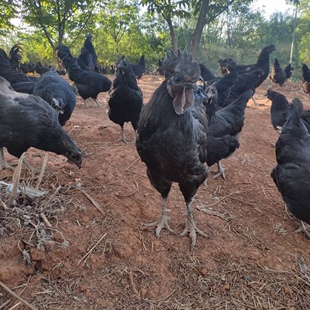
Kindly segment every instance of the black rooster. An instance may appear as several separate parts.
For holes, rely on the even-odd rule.
[[[224,60],[221,61],[222,64],[225,64],[227,72],[236,71],[239,73],[248,73],[254,70],[262,70],[263,73],[260,76],[255,85],[255,88],[259,87],[266,79],[269,75],[270,69],[270,62],[269,57],[272,52],[276,51],[276,47],[272,44],[263,48],[258,57],[258,61],[254,64],[246,65],[238,65],[232,58],[228,58]],[[252,97],[252,98],[255,105],[258,105],[254,99],[254,97],[255,89]]]
[[[95,51],[94,47],[92,43],[92,36],[88,33],[85,40],[79,56],[77,62],[77,63],[83,70],[90,71],[94,71],[99,72],[99,68],[97,64],[97,55]]]
[[[284,125],[276,145],[276,153],[277,165],[272,171],[271,175],[289,211],[299,219],[309,224],[310,224],[310,205],[309,201],[310,181],[310,136],[306,128],[301,120],[301,115],[303,110],[303,106],[300,100],[295,98],[292,103],[292,108]]]
[[[170,61],[176,65],[174,71],[170,65],[171,74],[155,91],[152,97],[142,110],[138,124],[136,146],[141,159],[147,165],[147,174],[151,183],[161,195],[163,200],[161,215],[159,221],[148,225],[156,227],[156,236],[160,238],[160,233],[163,227],[173,232],[168,223],[167,199],[173,182],[177,182],[185,200],[187,208],[187,220],[185,230],[181,233],[183,237],[188,231],[191,238],[191,249],[196,245],[196,233],[206,236],[203,232],[196,227],[191,206],[192,200],[199,187],[205,180],[208,174],[205,167],[208,123],[203,108],[195,104],[193,90],[197,88],[196,83],[200,75],[199,62],[194,62],[188,55],[172,54],[164,60],[164,65],[169,66]]]
[[[41,98],[33,95],[18,93],[13,90],[7,80],[0,78],[0,150],[5,146],[10,154],[18,158],[31,147],[63,155],[67,157],[68,161],[76,164],[80,169],[82,162],[82,152],[75,144],[59,123],[56,111],[45,101]],[[0,161],[2,168],[4,164],[3,151],[0,152],[1,157]]]
[[[74,109],[76,104],[76,98],[73,90],[69,83],[60,77],[55,68],[51,68],[50,70],[42,75],[34,87],[33,94],[40,97],[50,104],[56,111],[59,111],[59,121],[62,126],[69,120]]]
[[[22,46],[21,48],[22,43],[18,43],[13,45],[9,53],[9,57],[8,57],[12,68],[15,70],[17,70],[20,66],[20,62],[22,58],[21,54],[22,50]]]
[[[146,70],[145,62],[145,58],[143,54],[137,64],[131,64],[133,71],[135,75],[138,80],[142,77]]]
[[[310,70],[306,64],[303,64],[302,67],[302,88],[305,93],[310,94]]]
[[[209,126],[207,148],[207,164],[209,168],[217,162],[218,172],[213,178],[221,176],[226,179],[223,167],[221,165],[220,161],[225,158],[229,157],[240,145],[239,140],[239,136],[244,124],[244,112],[248,101],[251,97],[254,91],[250,90],[245,91],[241,96],[231,103],[218,111],[213,107],[216,105],[217,93],[216,86],[213,85],[206,89],[206,100],[204,101],[209,121]]]
[[[77,89],[79,94],[84,100],[85,108],[86,106],[86,99],[91,98],[95,101],[98,106],[100,106],[99,102],[97,101],[97,97],[100,92],[106,92],[110,89],[112,82],[108,78],[101,74],[96,72],[83,70],[77,65],[76,61],[71,54],[69,49],[63,45],[59,45],[56,49],[57,55],[64,65],[68,72],[69,77],[71,81],[75,82],[75,86]]]
[[[32,94],[33,93],[33,89],[39,78],[35,77],[29,77],[26,75],[22,73],[18,72],[14,69],[11,66],[9,59],[7,55],[3,49],[0,49],[0,76],[4,78],[11,83],[11,85],[15,91]]]
[[[113,81],[112,86],[109,92],[109,96],[108,100],[109,110],[108,114],[111,121],[121,126],[122,135],[121,139],[124,143],[128,141],[125,136],[124,129],[124,122],[131,122],[134,130],[138,129],[137,128],[138,122],[143,103],[143,95],[141,89],[137,86],[137,82],[134,73],[130,64],[122,57],[117,65],[116,77]]]

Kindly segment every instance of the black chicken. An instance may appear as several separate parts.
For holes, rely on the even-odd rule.
[[[282,127],[286,121],[287,117],[290,107],[290,105],[288,101],[284,95],[269,88],[267,91],[267,98],[272,101],[271,107],[270,109],[271,121],[273,128],[279,132],[279,127],[277,126]]]
[[[285,72],[286,79],[290,79],[292,75],[292,71],[294,70],[291,65],[292,64],[288,64],[284,69],[284,74]]]
[[[280,64],[277,58],[275,58],[272,70],[271,71],[270,76],[269,76],[272,82],[281,86],[285,83],[286,79],[287,79],[286,74],[280,65]]]
[[[213,178],[221,176],[226,179],[223,167],[221,165],[221,160],[230,156],[240,145],[239,140],[239,136],[244,124],[244,112],[248,101],[254,92],[251,90],[247,90],[238,98],[233,102],[221,109],[216,111],[215,107],[217,98],[217,93],[216,86],[213,85],[206,89],[206,99],[204,103],[206,107],[206,111],[209,119],[209,126],[207,146],[207,164],[209,168],[217,162],[218,172]]]
[[[173,53],[164,60],[164,65],[169,66],[170,61],[176,65],[173,71],[170,65],[171,74],[155,91],[152,97],[142,110],[138,124],[136,146],[141,159],[147,165],[147,174],[151,183],[161,195],[163,200],[161,215],[158,222],[150,224],[148,226],[156,226],[156,236],[160,238],[160,233],[163,227],[173,232],[168,223],[167,199],[173,182],[177,182],[185,200],[187,208],[187,220],[185,230],[181,233],[183,237],[188,231],[191,238],[191,249],[196,245],[196,233],[206,236],[203,232],[196,227],[191,206],[192,200],[199,187],[205,180],[208,174],[205,167],[208,123],[205,113],[202,107],[194,104],[194,95],[193,90],[197,88],[196,83],[200,75],[199,62],[193,62],[188,55],[177,55]]]
[[[99,68],[97,64],[97,55],[95,51],[94,47],[92,43],[92,36],[88,33],[85,40],[79,56],[77,62],[77,63],[83,70],[90,71],[94,71],[99,72]]]
[[[95,101],[98,106],[100,106],[99,102],[97,101],[97,97],[100,92],[106,92],[110,89],[112,82],[108,78],[101,74],[96,72],[82,70],[77,64],[76,61],[71,54],[69,49],[63,45],[59,45],[56,49],[57,55],[64,65],[68,72],[69,78],[74,82],[79,94],[84,100],[85,107],[87,106],[86,99],[91,98]]]
[[[21,54],[22,50],[22,46],[21,48],[22,43],[16,43],[18,44],[14,44],[10,50],[9,55],[9,59],[11,66],[14,70],[18,70],[18,69],[20,66],[20,62],[22,58]]]
[[[51,68],[48,72],[42,75],[39,80],[34,87],[33,94],[40,97],[50,104],[55,110],[59,112],[58,118],[61,125],[64,126],[67,121],[69,120],[74,109],[76,104],[76,98],[73,90],[69,83],[60,77],[55,68]]]
[[[29,77],[26,75],[22,73],[18,72],[12,68],[9,59],[7,55],[3,49],[0,49],[0,76],[4,78],[11,83],[11,85],[15,91],[32,94],[33,93],[33,89],[38,79],[37,77]]]
[[[145,58],[143,54],[137,64],[131,64],[133,71],[135,75],[138,80],[142,77],[146,70],[145,62]]]
[[[51,66],[45,65],[41,65],[43,64],[39,61],[40,62],[37,62],[35,66],[35,70],[37,73],[41,75],[47,72],[51,69]]]
[[[303,110],[303,106],[300,100],[295,98],[292,103],[292,108],[284,125],[276,145],[276,153],[277,165],[272,171],[271,175],[289,211],[299,219],[309,224],[310,224],[310,205],[309,201],[310,181],[310,136],[306,128],[301,120],[301,115]]]
[[[287,99],[284,95],[274,91],[268,88],[266,96],[272,101],[271,110],[270,109],[271,115],[271,122],[274,128],[279,132],[280,132],[279,127],[277,126],[282,127],[286,121],[288,114],[289,114],[292,107],[291,103],[289,103]],[[303,110],[302,115],[301,113],[301,118],[304,124],[310,133],[310,110]]]
[[[108,100],[109,110],[108,114],[111,121],[121,126],[122,135],[121,139],[124,143],[128,141],[125,136],[124,129],[124,122],[131,122],[134,130],[138,129],[137,128],[138,122],[143,103],[143,95],[141,89],[137,86],[137,82],[134,73],[130,64],[122,57],[117,65],[116,77],[113,82],[111,88],[109,92],[109,96]]]
[[[0,76],[0,149],[6,147],[10,154],[18,158],[31,147],[34,147],[46,151],[53,152],[59,155],[63,155],[67,157],[68,161],[76,164],[80,169],[82,162],[82,152],[75,144],[59,123],[57,113],[49,104],[39,97],[33,95],[18,93],[12,89],[8,81]],[[0,167],[6,166],[3,156],[3,151],[1,150],[0,155]]]
[[[253,94],[252,93],[252,98],[253,100],[253,95],[255,91],[257,83],[260,79],[264,72],[262,69],[256,69],[251,71],[237,74],[237,79],[233,86],[232,85],[231,90],[228,97],[227,97],[225,101],[219,102],[218,101],[218,105],[223,107],[227,106],[238,98],[245,92],[249,90],[251,90]],[[237,72],[236,71],[232,71],[229,75],[230,75]]]
[[[204,64],[200,63],[199,64],[201,75],[201,76],[205,82],[209,82],[211,83],[217,79],[216,77]]]
[[[238,65],[233,59],[229,58],[221,61],[226,64],[226,68],[227,72],[236,71],[239,73],[248,73],[254,70],[261,70],[264,72],[260,76],[256,83],[255,88],[259,87],[266,79],[269,75],[270,69],[270,63],[269,57],[272,52],[276,51],[276,47],[272,44],[263,48],[258,57],[258,61],[254,64],[246,65]],[[255,89],[252,97],[252,98],[255,105],[258,105],[254,99],[254,97]]]
[[[305,93],[310,94],[310,70],[306,64],[303,64],[302,67],[302,88]]]

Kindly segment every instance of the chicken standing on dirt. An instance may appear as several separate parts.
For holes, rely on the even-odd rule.
[[[77,65],[76,61],[71,54],[69,49],[63,45],[59,45],[56,49],[57,56],[61,60],[65,67],[68,71],[69,79],[74,82],[79,94],[84,100],[85,107],[87,108],[86,99],[91,98],[95,101],[98,106],[101,106],[97,100],[98,94],[101,92],[106,92],[110,89],[112,82],[105,76],[99,73],[91,71],[87,71],[83,70]]]
[[[276,153],[277,165],[272,171],[271,175],[289,211],[299,219],[309,224],[310,224],[310,202],[309,198],[310,184],[310,136],[306,128],[301,119],[301,115],[303,110],[303,106],[300,100],[296,98],[292,102],[292,108],[286,122],[283,127],[276,145]],[[301,227],[304,229],[303,222]]]
[[[208,112],[209,126],[207,145],[207,164],[209,168],[217,162],[218,170],[217,174],[212,177],[217,178],[221,176],[226,179],[223,167],[221,165],[220,161],[225,158],[229,157],[240,145],[239,140],[239,136],[244,124],[244,112],[248,101],[251,97],[253,93],[251,90],[247,90],[238,98],[227,106],[217,111],[213,108],[207,107],[206,111]],[[217,96],[217,91],[215,85],[211,85],[206,91],[206,97],[209,99],[203,103],[207,106],[212,105],[215,107]]]
[[[303,64],[302,67],[302,88],[305,93],[310,94],[310,70],[306,64]]]
[[[246,65],[238,65],[232,58],[228,58],[223,60],[221,60],[221,66],[226,66],[226,70],[227,72],[231,72],[232,68],[239,73],[248,73],[254,70],[255,70],[259,69],[263,71],[255,85],[255,88],[257,88],[265,81],[269,74],[270,70],[270,54],[276,50],[275,46],[273,44],[263,48],[258,57],[258,61],[254,64]],[[252,98],[255,105],[258,105],[254,99],[254,92]],[[220,69],[224,71],[226,71],[224,69]]]
[[[109,96],[108,100],[109,110],[108,115],[111,121],[121,126],[121,133],[122,135],[120,140],[124,142],[128,142],[124,132],[124,122],[131,122],[133,129],[136,131],[140,114],[143,104],[143,95],[141,90],[138,86],[134,73],[130,64],[122,57],[117,65],[116,77],[113,82],[111,89],[108,94]]]
[[[71,116],[76,104],[76,98],[73,89],[67,81],[60,77],[55,68],[51,68],[50,70],[42,75],[37,83],[34,88],[33,94],[40,97],[50,104],[59,114],[58,118],[61,125],[64,126]]]
[[[284,95],[269,88],[267,91],[267,98],[272,101],[271,107],[270,108],[271,122],[274,129],[279,132],[280,131],[278,127],[282,127],[284,124],[287,118],[288,112],[290,108],[290,105],[288,101]]]
[[[280,65],[280,64],[277,58],[275,58],[273,66],[269,77],[272,82],[273,83],[278,84],[281,86],[285,83],[286,79],[287,79],[286,74]]]
[[[81,52],[77,60],[77,63],[83,70],[88,71],[92,71],[99,72],[99,70],[97,62],[97,56],[96,52],[92,43],[92,37],[90,33],[86,34],[86,38],[83,45],[81,49]]]
[[[135,75],[138,80],[142,77],[146,70],[145,61],[145,57],[143,54],[140,58],[139,62],[136,64],[131,64],[133,71]]]
[[[55,153],[59,155],[63,155],[67,157],[68,161],[76,164],[80,169],[82,162],[82,153],[69,136],[60,125],[57,112],[45,101],[41,98],[37,96],[20,93],[15,92],[10,85],[4,78],[0,78],[0,169],[7,166],[3,156],[3,147],[6,147],[10,154],[18,158],[31,147]]]
[[[30,77],[25,74],[18,72],[14,69],[12,68],[11,64],[7,55],[3,49],[0,49],[0,76],[6,79],[11,85],[14,90],[20,92],[32,94],[33,93],[33,89],[39,78],[35,77]]]
[[[204,164],[206,160],[207,131],[208,123],[203,108],[194,104],[194,95],[193,90],[197,88],[196,83],[200,76],[199,63],[191,60],[190,56],[186,54],[182,56],[173,54],[165,60],[164,65],[169,66],[169,62],[175,62],[174,70],[170,67],[171,73],[155,91],[149,102],[142,110],[138,124],[136,146],[141,159],[147,165],[147,174],[151,183],[161,195],[163,200],[160,221],[147,225],[156,227],[156,236],[160,238],[160,233],[163,227],[174,233],[168,223],[167,199],[173,182],[177,182],[185,200],[187,208],[187,220],[185,230],[181,233],[183,237],[188,231],[191,238],[191,249],[196,245],[196,234],[207,236],[195,224],[191,204],[199,186],[206,180],[207,172]]]

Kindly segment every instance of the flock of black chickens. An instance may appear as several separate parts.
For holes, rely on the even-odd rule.
[[[62,128],[70,118],[76,104],[76,95],[82,96],[86,105],[86,99],[91,98],[99,105],[97,97],[100,92],[108,92],[109,119],[121,127],[121,141],[128,142],[124,130],[124,123],[130,121],[136,133],[136,148],[141,159],[146,164],[149,181],[162,196],[162,208],[159,220],[147,225],[156,227],[156,234],[158,238],[163,228],[174,233],[169,224],[167,200],[173,182],[178,183],[187,207],[187,218],[182,236],[188,233],[191,239],[191,249],[196,245],[197,234],[208,236],[195,225],[191,202],[201,184],[206,182],[212,165],[217,164],[219,172],[213,177],[225,176],[221,161],[229,156],[240,146],[239,137],[243,127],[247,103],[254,94],[256,90],[269,75],[272,82],[282,86],[292,73],[293,68],[289,65],[283,70],[276,58],[270,73],[270,54],[276,50],[274,44],[263,48],[255,64],[247,65],[239,65],[233,58],[222,59],[218,62],[223,76],[215,77],[206,66],[194,60],[186,52],[168,53],[162,64],[161,70],[166,78],[156,90],[148,103],[143,106],[143,95],[137,81],[145,70],[145,61],[143,55],[138,64],[134,65],[125,60],[124,56],[119,58],[113,82],[98,72],[97,56],[92,44],[91,36],[87,35],[79,57],[73,57],[69,49],[63,45],[58,46],[55,51],[68,74],[70,80],[75,83],[72,86],[61,77],[53,67],[39,77],[28,76],[16,70],[20,58],[18,45],[9,56],[0,48],[0,170],[8,166],[4,158],[3,151],[4,146],[11,155],[19,158],[28,148],[33,147],[63,155],[81,169],[83,153]],[[306,196],[310,186],[310,137],[308,131],[310,127],[310,111],[303,111],[303,105],[296,97],[291,104],[281,93],[268,89],[267,96],[272,102],[271,109],[272,126],[280,132],[276,147],[277,166],[273,170],[271,175],[283,198],[288,209],[299,219],[310,224],[310,205]],[[303,90],[310,94],[310,71],[304,63],[303,68]]]

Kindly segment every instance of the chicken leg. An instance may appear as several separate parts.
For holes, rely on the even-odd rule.
[[[135,141],[131,141],[128,139],[127,138],[125,135],[124,127],[122,125],[121,128],[121,137],[120,139],[116,141],[116,143],[122,141],[125,143],[135,143]]]
[[[310,239],[310,234],[307,230],[305,226],[303,221],[301,220],[299,220],[300,222],[299,228],[294,232],[303,232],[306,236],[307,239]]]
[[[152,227],[156,226],[156,236],[159,240],[160,236],[160,233],[163,228],[165,228],[169,231],[175,234],[177,233],[169,227],[168,220],[169,222],[170,218],[167,214],[169,211],[167,208],[167,198],[163,198],[161,215],[159,220],[158,221],[147,224],[144,224],[145,226]]]
[[[204,237],[208,238],[208,235],[207,235],[197,227],[194,220],[193,213],[191,205],[191,201],[187,203],[186,202],[187,210],[187,220],[185,228],[181,234],[179,235],[182,236],[183,236],[187,234],[188,231],[191,239],[191,249],[192,251],[196,244],[197,234],[198,234]]]
[[[212,177],[213,178],[215,179],[221,176],[222,176],[223,179],[226,180],[226,177],[224,172],[224,168],[222,166],[220,160],[217,164],[218,168],[218,170],[217,174]]]
[[[9,169],[14,170],[14,168],[7,163],[4,156],[3,147],[0,147],[0,171],[2,171],[4,169]]]
[[[99,103],[97,99],[93,98],[93,99],[97,105],[98,107],[102,107],[102,104]]]

